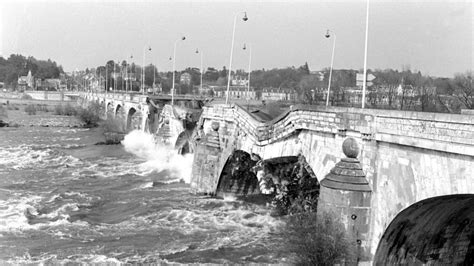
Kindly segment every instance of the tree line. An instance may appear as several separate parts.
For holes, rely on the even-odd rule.
[[[443,78],[424,75],[419,71],[411,71],[407,66],[401,70],[391,69],[369,69],[368,72],[376,77],[372,85],[367,88],[367,101],[371,107],[394,109],[445,112],[458,112],[462,108],[474,109],[474,93],[472,87],[472,71],[457,74],[452,78]],[[293,67],[255,70],[251,72],[251,86],[259,96],[264,88],[281,89],[293,91],[301,103],[313,104],[325,101],[329,78],[330,69],[326,68],[319,71],[310,72],[308,64],[304,64],[298,67]],[[362,70],[344,69],[334,69],[332,73],[330,102],[334,105],[341,105],[348,101],[350,90],[357,89],[356,78],[357,73],[362,73]],[[119,83],[124,70],[133,77],[132,90],[140,90],[142,67],[133,63],[129,64],[125,61],[117,62],[110,60],[103,66],[95,68],[96,74],[105,78],[106,69],[108,69],[109,76],[108,84],[114,85],[109,73],[122,71],[122,75],[117,79]],[[195,88],[200,85],[200,69],[189,67],[175,73],[175,86],[178,93],[190,94],[195,92]],[[172,71],[164,72],[157,69],[152,65],[146,65],[145,70],[145,85],[150,88],[154,84],[160,86],[163,92],[168,93],[172,86]],[[203,73],[203,85],[227,86],[228,71],[224,65],[221,69],[209,67]],[[180,75],[185,72],[191,74],[191,84],[180,84]],[[248,72],[241,70],[232,70],[232,76],[237,75],[247,78]]]
[[[0,82],[4,82],[5,85],[8,86],[16,87],[18,80],[19,76],[26,76],[30,70],[34,78],[44,79],[55,78],[59,78],[60,74],[64,72],[61,66],[55,62],[50,60],[39,60],[31,56],[27,57],[17,54],[12,54],[6,59],[0,56]]]

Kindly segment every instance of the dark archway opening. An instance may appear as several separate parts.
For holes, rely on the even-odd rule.
[[[312,212],[317,210],[317,206],[320,187],[319,183],[314,173],[303,155],[297,156],[289,156],[273,158],[259,162],[254,169],[258,176],[261,192],[273,195],[272,204],[275,206],[277,214],[282,215],[306,212]]]
[[[117,105],[115,113],[115,117],[118,118],[122,116],[122,107],[121,105]]]
[[[251,170],[256,164],[258,162],[252,159],[249,153],[241,150],[235,150],[228,159],[222,171],[219,181],[216,193],[216,197],[224,197],[227,195],[232,195],[238,197],[242,197],[261,194],[259,189],[257,175]]]
[[[410,206],[397,215],[385,231],[379,243],[374,259],[375,265],[420,265],[424,264],[431,265],[474,265],[474,194],[458,194],[431,198],[421,201]]]
[[[126,125],[127,131],[129,131],[133,130],[133,116],[135,115],[136,111],[134,108],[130,108],[129,112],[128,112]]]
[[[108,103],[107,106],[106,110],[107,109],[106,113],[107,115],[107,119],[113,119],[114,117],[114,110],[113,105],[112,103]]]
[[[188,153],[193,152],[193,151],[189,142],[190,140],[190,135],[191,133],[187,131],[184,131],[179,134],[175,144],[175,149],[179,152],[177,153],[183,155]]]
[[[295,213],[316,211],[320,185],[314,173],[303,155],[279,157],[266,160],[261,160],[259,156],[254,154],[251,155],[241,150],[237,150],[230,156],[225,165],[221,174],[217,190],[217,197],[223,197],[228,194],[242,197],[246,200],[258,203],[269,202],[271,201],[276,210],[276,215],[282,215]]]

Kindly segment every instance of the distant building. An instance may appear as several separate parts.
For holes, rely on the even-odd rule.
[[[317,77],[319,81],[323,81],[324,79],[325,73],[322,71],[310,71],[311,76],[312,75],[315,75]]]
[[[244,86],[231,86],[229,89],[229,98],[236,99],[256,99],[256,93],[254,89],[252,88],[251,87],[249,91],[248,88]],[[208,86],[213,90],[215,97],[226,98],[227,96],[227,87],[225,86]]]
[[[31,71],[29,71],[27,76],[20,76],[18,79],[18,86],[20,90],[24,90],[31,89],[34,87],[34,79],[31,73]]]
[[[191,85],[191,83],[192,75],[186,72],[182,74],[181,73],[180,80],[180,84]]]
[[[297,96],[297,92],[293,89],[287,88],[265,88],[262,90],[262,94],[261,96],[262,100],[271,101],[292,101],[296,100]]]
[[[232,75],[231,84],[233,86],[248,86],[248,78],[246,76],[238,75],[234,75],[233,77]]]
[[[211,94],[212,89],[211,86],[207,85],[204,85],[204,83],[201,89],[201,86],[194,86],[196,87],[195,91],[196,89],[200,95],[211,95],[212,93]]]

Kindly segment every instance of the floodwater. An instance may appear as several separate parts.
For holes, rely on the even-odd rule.
[[[93,145],[103,140],[101,128],[91,129],[39,127],[20,127],[16,128],[0,128],[0,264],[123,263],[290,263],[279,251],[281,242],[278,231],[283,221],[271,216],[267,207],[240,202],[220,200],[190,193],[189,181],[193,155],[184,157],[167,147],[155,144],[152,136],[140,131],[132,131],[120,145]]]

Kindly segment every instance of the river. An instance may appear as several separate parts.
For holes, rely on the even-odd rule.
[[[190,193],[189,181],[193,155],[185,157],[178,155],[168,147],[156,145],[152,136],[140,131],[132,131],[120,145],[94,145],[104,139],[100,128],[93,129],[34,127],[0,128],[0,264],[118,263],[289,263],[286,257],[280,253],[281,240],[278,233],[283,221],[271,216],[267,207],[235,201],[226,201]]]

